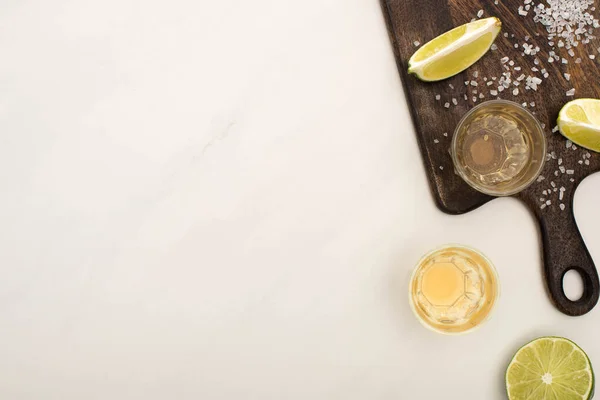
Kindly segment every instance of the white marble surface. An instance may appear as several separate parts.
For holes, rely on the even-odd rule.
[[[544,292],[536,225],[526,209],[515,200],[501,199],[465,216],[447,216],[435,209],[426,181],[400,82],[377,1],[352,0],[258,1],[4,0],[0,6],[0,168],[0,240],[0,398],[5,399],[216,399],[503,399],[503,371],[512,352],[527,339],[546,334],[567,336],[579,342],[600,366],[600,307],[580,319],[563,316],[552,307]],[[407,305],[407,279],[416,260],[427,250],[447,242],[461,242],[480,248],[497,264],[503,293],[492,320],[474,334],[447,338],[424,330],[413,317]],[[600,175],[585,180],[576,197],[576,215],[591,252],[600,262],[600,215],[597,211]]]

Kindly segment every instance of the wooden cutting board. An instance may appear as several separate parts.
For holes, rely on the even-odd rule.
[[[544,178],[515,196],[526,204],[539,222],[543,247],[545,277],[549,294],[557,308],[565,314],[575,316],[587,313],[597,304],[600,293],[600,286],[596,269],[575,222],[573,211],[573,200],[576,189],[584,178],[600,170],[600,155],[577,147],[569,147],[566,139],[559,133],[552,132],[559,111],[565,103],[575,98],[600,98],[599,66],[600,60],[600,39],[593,39],[589,44],[580,44],[574,48],[575,56],[570,56],[564,48],[552,48],[549,44],[545,27],[533,21],[533,10],[522,16],[518,12],[523,0],[479,0],[381,0],[399,70],[404,86],[428,178],[438,207],[446,213],[459,214],[470,211],[493,199],[472,189],[454,172],[449,150],[454,129],[462,116],[473,106],[499,97],[488,93],[494,89],[505,68],[502,59],[506,56],[515,63],[508,67],[514,80],[522,73],[544,79],[536,90],[525,90],[523,80],[518,87],[513,85],[498,94],[500,98],[526,104],[545,127],[548,150],[554,157],[547,161],[541,174]],[[489,52],[473,66],[456,76],[440,82],[425,83],[407,74],[408,60],[419,46],[442,33],[476,18],[480,10],[484,10],[482,18],[493,16],[500,18],[503,24],[502,31],[496,40],[497,49]],[[566,272],[573,269],[580,273],[584,283],[583,297],[576,301],[568,300],[563,289],[563,277]],[[523,43],[541,48],[535,56],[523,55]],[[562,56],[559,61],[548,62],[550,50]],[[566,96],[566,92],[572,88],[576,90],[573,97]],[[543,78],[542,69],[546,70],[548,77]],[[491,86],[486,83],[496,77]],[[566,80],[565,73],[570,74],[570,79]],[[517,87],[520,93],[512,95]],[[592,15],[600,16],[599,10]]]

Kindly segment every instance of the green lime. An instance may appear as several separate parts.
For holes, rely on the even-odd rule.
[[[512,400],[588,400],[593,396],[594,382],[594,376],[591,363],[585,352],[573,342],[567,339],[558,337],[542,337],[531,342],[519,349],[509,364],[505,378],[508,398]]]

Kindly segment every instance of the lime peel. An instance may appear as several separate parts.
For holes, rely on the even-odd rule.
[[[409,62],[408,72],[414,74],[420,79],[426,81],[436,81],[448,78],[464,70],[475,63],[488,51],[501,29],[501,22],[496,16],[468,23],[453,29],[431,40],[414,53]]]
[[[591,362],[583,350],[569,339],[557,337],[542,337],[528,343],[519,349],[508,366],[505,377],[507,393],[510,400],[532,399],[585,400],[592,399],[594,388],[594,376]]]

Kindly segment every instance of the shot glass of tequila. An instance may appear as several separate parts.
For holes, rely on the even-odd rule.
[[[493,264],[483,254],[469,247],[458,245],[446,245],[427,254],[419,261],[412,275],[409,290],[409,300],[414,313],[424,326],[436,332],[447,334],[459,334],[468,332],[481,325],[489,316],[495,304],[499,294],[498,276]]]
[[[472,187],[481,192],[495,196],[507,196],[517,193],[531,184],[541,172],[546,155],[546,142],[543,129],[540,124],[532,114],[519,104],[504,100],[493,100],[482,103],[470,110],[457,125],[452,142],[451,153],[456,172]]]

